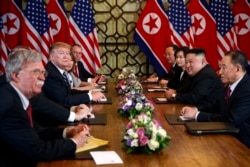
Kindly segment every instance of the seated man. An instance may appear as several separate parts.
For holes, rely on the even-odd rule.
[[[174,101],[178,103],[183,103],[193,105],[201,109],[205,108],[210,110],[210,112],[214,112],[217,108],[221,106],[222,101],[223,97],[223,85],[219,78],[211,66],[207,63],[205,55],[205,50],[197,48],[195,49],[191,49],[187,52],[186,57],[186,70],[189,76],[186,81],[181,90],[177,90],[169,89],[165,91],[166,98]]]
[[[32,118],[32,109],[29,103],[29,99],[40,93],[45,77],[45,71],[42,62],[42,55],[36,51],[28,50],[24,50],[16,52],[10,56],[6,64],[6,77],[7,83],[2,84],[0,87],[0,146],[0,166],[16,166],[17,164],[21,166],[36,166],[39,161],[53,160],[61,157],[74,155],[77,148],[84,146],[88,139],[87,135],[89,135],[89,130],[88,126],[83,124],[78,126],[64,129],[62,128],[57,128],[49,129],[38,125]]]
[[[67,72],[63,69],[68,65],[68,61],[70,58],[70,45],[66,43],[61,42],[57,42],[52,45],[50,52],[50,60],[46,65],[45,67],[48,73],[48,75],[45,80],[45,84],[44,84],[42,89],[45,96],[54,101],[66,107],[70,107],[76,105],[89,103],[93,100],[94,101],[102,100],[100,99],[105,98],[104,94],[100,92],[92,92],[76,90],[71,89],[69,81],[67,77]]]
[[[71,53],[74,57],[76,62],[74,66],[74,72],[77,77],[81,79],[80,80],[88,82],[97,83],[101,82],[106,78],[105,75],[97,75],[95,76],[89,73],[85,68],[82,62],[81,61],[82,57],[81,57],[83,53],[82,54],[82,49],[80,45],[78,44],[73,44],[71,47]]]
[[[249,111],[250,105],[250,78],[247,73],[247,69],[248,63],[247,56],[243,53],[239,51],[232,51],[227,53],[222,59],[220,65],[220,72],[221,79],[224,84],[228,85],[228,87],[225,87],[225,95],[224,102],[222,110],[220,110],[219,114],[215,114],[203,112],[192,107],[182,107],[181,113],[184,117],[196,119],[194,120],[198,121],[218,121],[229,122],[236,126],[235,127],[239,128],[239,134],[236,135],[237,138],[250,148],[250,109]]]
[[[165,53],[165,56],[169,64],[171,64],[171,65],[169,73],[165,76],[161,76],[159,77],[155,75],[153,75],[146,80],[153,82],[159,81],[160,86],[165,87],[167,86],[168,87],[175,89],[177,88],[177,85],[179,85],[179,78],[182,71],[182,68],[177,65],[176,63],[175,56],[175,52],[178,48],[178,46],[173,44],[174,45],[171,45],[167,46]],[[169,85],[168,83],[169,79],[171,79],[171,83]]]

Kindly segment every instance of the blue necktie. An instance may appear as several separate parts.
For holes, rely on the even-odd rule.
[[[68,87],[69,85],[69,81],[65,72],[63,72],[63,77],[65,82]]]

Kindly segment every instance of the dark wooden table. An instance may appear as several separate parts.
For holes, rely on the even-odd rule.
[[[123,137],[123,131],[128,121],[117,113],[117,108],[119,97],[115,89],[115,83],[109,79],[108,84],[108,91],[106,95],[112,98],[112,104],[97,104],[93,105],[93,111],[97,113],[107,113],[107,125],[90,125],[91,133],[95,137],[108,140],[109,144],[106,148],[107,151],[111,150],[116,152],[120,156],[124,163],[117,165],[102,165],[107,166],[119,167],[123,166],[130,167],[161,167],[165,166],[174,167],[226,167],[246,167],[250,165],[250,149],[249,149],[235,138],[228,134],[219,134],[195,136],[189,134],[185,131],[185,127],[182,125],[169,125],[163,115],[167,113],[171,114],[178,113],[183,105],[179,104],[159,104],[155,105],[154,118],[158,120],[171,138],[168,148],[165,148],[162,152],[150,155],[144,154],[127,154],[125,150],[122,148],[121,141]],[[38,164],[38,167],[92,167],[97,166],[93,160],[55,160],[57,161],[42,162]],[[148,98],[164,96],[163,92],[148,92],[144,89],[144,93]],[[152,84],[146,84],[144,88],[152,86]]]

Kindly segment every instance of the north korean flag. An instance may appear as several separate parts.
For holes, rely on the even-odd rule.
[[[169,21],[164,9],[162,2],[162,0],[148,0],[140,16],[136,26],[134,38],[135,41],[146,56],[151,64],[152,65],[159,76],[163,76],[167,74],[170,67],[170,65],[167,61],[164,55],[167,45],[171,44],[170,35],[172,34],[170,28]]]

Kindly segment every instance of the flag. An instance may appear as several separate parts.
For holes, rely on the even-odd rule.
[[[235,19],[234,26],[237,37],[237,42],[239,49],[243,52],[248,56],[248,60],[250,60],[250,48],[249,44],[250,34],[250,3],[246,0],[237,0],[233,6],[232,10],[234,15],[234,21]]]
[[[236,33],[235,33],[233,25],[234,25],[234,19],[233,14],[228,3],[228,1],[224,0],[212,0],[210,5],[211,11],[212,14],[216,21],[217,29],[217,43],[218,51],[220,56],[223,57],[226,52],[237,49],[237,44]]]
[[[27,19],[26,24],[28,28],[27,31],[27,40],[28,46],[32,49],[39,51],[43,54],[43,63],[46,64],[48,60],[49,56],[49,49],[50,47],[53,43],[53,39],[52,34],[50,29],[50,25],[49,18],[42,0],[29,0],[26,7],[25,14],[25,15]]]
[[[212,66],[214,70],[218,70],[218,64],[220,56],[219,55],[217,49],[217,37],[216,23],[214,19],[209,10],[211,10],[210,9],[206,1],[207,0],[191,0],[188,6],[188,9],[190,13],[192,22],[192,30],[194,34],[194,38],[195,46],[200,48],[204,48],[206,52],[206,56],[208,63]]]
[[[187,46],[190,48],[191,48],[195,47],[191,25],[191,17],[189,12],[183,0],[172,0],[168,9],[167,12],[173,33],[171,36],[171,42],[179,46]]]
[[[24,34],[25,30],[25,18],[21,10],[20,5],[20,1],[16,0],[1,0],[0,3],[0,10],[2,17],[3,24],[6,41],[7,46],[8,50],[12,50],[14,48],[18,45],[23,45],[23,39],[25,38]]]
[[[101,66],[100,56],[99,49],[99,45],[97,35],[96,27],[94,19],[94,16],[91,4],[90,5],[90,0],[76,0],[70,15],[69,20],[70,35],[73,41],[78,44],[82,46],[83,53],[82,57],[84,66],[88,72],[94,75],[96,72]]]
[[[137,24],[135,30],[134,39],[137,44],[142,51],[146,56],[151,64],[154,68],[156,72],[159,76],[163,76],[167,74],[170,66],[166,59],[164,55],[166,47],[171,44],[170,38],[168,38],[171,33],[168,18],[166,14],[161,0],[148,0],[137,22]]]
[[[4,30],[3,24],[2,17],[0,17],[0,74],[3,73],[5,73],[5,65],[8,58],[8,52],[6,44],[6,40]]]
[[[46,7],[46,10],[49,16],[50,20],[50,25],[53,37],[54,42],[61,42],[70,43],[69,38],[70,37],[69,32],[68,17],[66,16],[65,9],[63,4],[63,0],[50,0]]]

